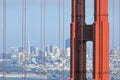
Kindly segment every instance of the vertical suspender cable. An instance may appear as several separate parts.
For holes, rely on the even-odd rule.
[[[40,69],[40,78],[42,78],[42,66],[43,62],[41,61],[43,61],[42,48],[42,0],[41,1],[41,20],[40,24],[41,22],[40,26],[41,24],[40,29],[40,46],[41,56],[40,54],[41,58]]]
[[[112,13],[113,11],[112,16],[112,22],[113,22],[111,30],[112,29],[113,29],[112,32],[112,47],[113,45],[112,49],[114,49],[114,0],[112,0],[112,4],[113,8],[112,11],[113,9]],[[113,63],[113,57],[112,59],[112,65]],[[112,76],[113,74],[113,69],[112,71]],[[114,64],[113,67],[114,69]]]
[[[114,0],[113,1],[113,32],[112,30],[113,34],[113,38],[112,36],[113,42],[112,41],[113,44],[113,50],[115,46],[114,45],[114,37],[115,39],[114,34]]]
[[[118,25],[119,29],[118,36],[119,40],[118,38],[119,44],[119,51],[120,49],[120,0],[119,0],[118,5],[119,9],[118,7],[119,11],[118,9],[119,13],[119,18],[118,16],[119,20],[119,27]],[[120,78],[120,62],[119,64],[119,80]]]
[[[24,52],[23,47],[23,43],[24,45],[23,40],[24,42],[23,37],[23,31],[24,33],[23,28],[23,1],[25,0],[22,0],[22,61],[23,59],[23,50]],[[24,77],[23,78],[24,71],[23,68],[24,70],[23,65],[23,60],[22,63],[22,80]]]
[[[64,0],[63,1],[63,79],[65,74],[64,73],[64,65],[65,65],[64,61],[65,63],[64,58],[65,57],[64,50],[65,50],[64,47],[64,23],[65,15],[64,11],[65,5],[64,7],[65,3],[64,5]]]
[[[119,41],[119,50],[120,48],[120,0],[119,0],[118,4],[119,2],[118,6],[119,8],[118,7],[119,11],[119,31],[118,35]]]
[[[25,35],[24,40],[25,38],[24,42],[25,41],[24,45],[25,47],[25,52],[26,50],[26,0],[25,1],[25,12],[24,10],[25,14],[24,12],[25,16],[24,19],[25,17],[25,22],[24,20],[25,24],[24,22],[25,26],[25,30],[24,37]],[[24,51],[25,57],[24,65],[25,69],[26,70],[25,63],[26,65],[26,55]],[[26,78],[26,71],[25,71],[24,75],[25,73],[25,80]]]
[[[6,80],[6,0],[3,0],[3,72],[4,70],[3,75],[3,79]]]
[[[25,80],[26,76],[25,67],[25,60],[26,62],[25,54],[26,40],[26,0],[22,0],[22,61],[23,59],[22,64],[22,79]]]
[[[58,36],[59,34],[58,40],[59,44],[58,42],[59,48],[59,53],[60,51],[60,30],[61,32],[60,28],[61,30],[60,26],[61,28],[60,22],[61,24],[60,19],[61,19],[60,16],[61,17],[60,13],[61,13],[60,9],[61,10],[60,6],[61,8],[60,0],[59,1],[59,11],[58,16],[59,14],[59,19],[57,20],[59,20],[58,25],[59,29],[58,27]],[[59,80],[60,80],[60,64],[59,66]],[[60,58],[59,57],[59,59],[60,59]]]
[[[46,0],[44,0],[44,68],[45,72],[44,70],[45,74],[45,80],[46,80],[47,71],[46,73],[47,69],[46,71],[46,65],[45,60],[46,62],[45,55],[46,53],[45,52],[46,40]]]

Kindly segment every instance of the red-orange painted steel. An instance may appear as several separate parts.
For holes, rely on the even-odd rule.
[[[96,0],[94,1],[95,9],[95,17],[93,25],[89,25],[85,24],[85,0],[72,0],[72,15],[71,32],[71,72],[71,76],[70,80],[86,80],[86,41],[93,41],[93,75],[93,79],[96,80],[109,80],[109,31],[108,14],[108,0]],[[87,28],[87,26],[90,26],[90,28]]]
[[[76,0],[72,0],[72,19],[71,28],[70,33],[71,31],[70,36],[71,42],[69,43],[71,43],[70,47],[71,45],[70,53],[71,51],[70,56],[71,54],[71,58],[70,61],[71,59],[70,72],[70,80],[74,80],[75,76],[74,75],[75,70],[74,69],[74,57],[75,53],[74,55],[75,50],[74,49],[75,45],[74,41],[75,43],[75,28],[76,24],[75,26],[76,18],[75,16],[76,12],[76,5],[75,7],[76,3]]]
[[[109,30],[108,15],[108,0],[96,0],[95,3],[96,4],[95,9],[95,21],[94,26],[95,30],[94,45],[95,56],[93,57],[94,61],[94,69],[93,67],[94,71],[94,79],[97,80],[109,80]]]

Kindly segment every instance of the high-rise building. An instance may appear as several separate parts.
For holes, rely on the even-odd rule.
[[[67,48],[66,49],[66,56],[70,57],[70,47],[69,47]]]
[[[55,54],[55,50],[57,47],[58,46],[51,45],[50,48],[50,52],[54,54]]]
[[[39,52],[39,48],[35,48],[35,55],[38,56]]]
[[[27,56],[30,56],[31,52],[30,51],[31,47],[30,49],[30,41],[28,39],[27,46]]]
[[[30,46],[30,53],[33,54],[35,53],[35,47],[34,46]]]
[[[13,60],[17,59],[18,53],[18,49],[14,48],[15,47],[10,47],[10,56],[12,60]]]
[[[22,63],[22,52],[18,53],[18,62],[19,64]]]
[[[56,48],[55,51],[55,55],[58,59],[60,56],[60,48]]]
[[[69,38],[65,40],[65,48],[69,48],[70,46],[70,39]]]
[[[50,51],[50,47],[48,46],[46,46],[46,52],[49,53]]]

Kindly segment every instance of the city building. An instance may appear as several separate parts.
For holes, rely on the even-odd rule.
[[[32,56],[35,52],[35,47],[34,46],[30,46],[30,52]]]
[[[46,46],[46,52],[49,53],[50,51],[50,47],[48,46]]]
[[[55,50],[55,54],[56,58],[59,58],[60,56],[60,48],[56,48]]]
[[[21,64],[22,62],[22,52],[19,52],[18,55],[18,63]]]
[[[66,56],[69,57],[70,57],[70,47],[66,48]]]
[[[65,48],[69,48],[70,46],[70,39],[69,38],[65,40]]]
[[[35,55],[38,56],[39,54],[39,48],[35,48]]]
[[[30,57],[31,51],[30,45],[30,41],[28,39],[27,46],[27,57]]]
[[[50,52],[54,54],[55,54],[55,49],[58,47],[54,45],[51,45],[50,48]]]
[[[120,68],[119,70],[120,66],[120,49],[116,48],[114,49],[112,49],[110,53],[110,67],[111,79],[120,79],[119,73],[120,75]]]
[[[18,51],[19,53],[18,49],[17,49],[14,47],[10,47],[10,57],[13,61],[17,61],[18,55]]]
[[[10,53],[11,55],[16,54],[18,53],[18,49],[17,49],[14,47],[10,47]]]

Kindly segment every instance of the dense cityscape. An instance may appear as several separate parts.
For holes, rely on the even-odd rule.
[[[65,44],[65,48],[64,50],[59,48],[58,46],[54,45],[46,46],[45,50],[43,50],[43,51],[38,48],[31,45],[29,40],[28,39],[27,44],[25,52],[25,65],[26,77],[41,78],[41,79],[45,77],[48,79],[53,79],[62,78],[64,76],[65,78],[69,78],[70,74],[69,75],[70,67],[70,39],[67,39]],[[10,46],[9,51],[6,56],[7,56],[6,61],[6,71],[7,75],[5,76],[10,77],[22,77],[23,57],[22,47],[17,48],[15,47],[11,47]],[[1,52],[0,66],[4,65],[3,64],[2,54]],[[1,66],[0,71],[2,77],[2,75],[3,69]],[[66,75],[63,75],[64,74]]]
[[[69,79],[70,75],[70,43],[70,39],[66,39],[65,44],[65,48],[64,50],[55,45],[51,45],[47,46],[46,47],[44,51],[41,51],[40,49],[30,45],[30,41],[28,39],[27,43],[27,47],[25,53],[26,54],[25,61],[25,65],[26,77],[36,78],[45,79],[43,78],[50,79],[54,79],[58,80],[58,78],[60,79],[64,77],[65,79]],[[22,67],[23,61],[22,50],[21,46],[20,48],[11,47],[10,46],[9,51],[6,56],[7,56],[6,63],[6,67],[7,77],[22,77]],[[119,48],[115,48],[110,51],[110,75],[111,80],[116,80],[120,79],[120,73],[119,68],[120,64],[120,52]],[[87,63],[86,61],[87,67],[87,78],[91,80],[92,80],[92,55],[91,53],[87,53]],[[3,68],[1,66],[0,71],[0,76],[2,77]],[[2,64],[3,60],[1,56],[0,61],[0,66],[4,65]],[[119,65],[117,65],[118,63]],[[1,55],[2,57],[2,54]]]

